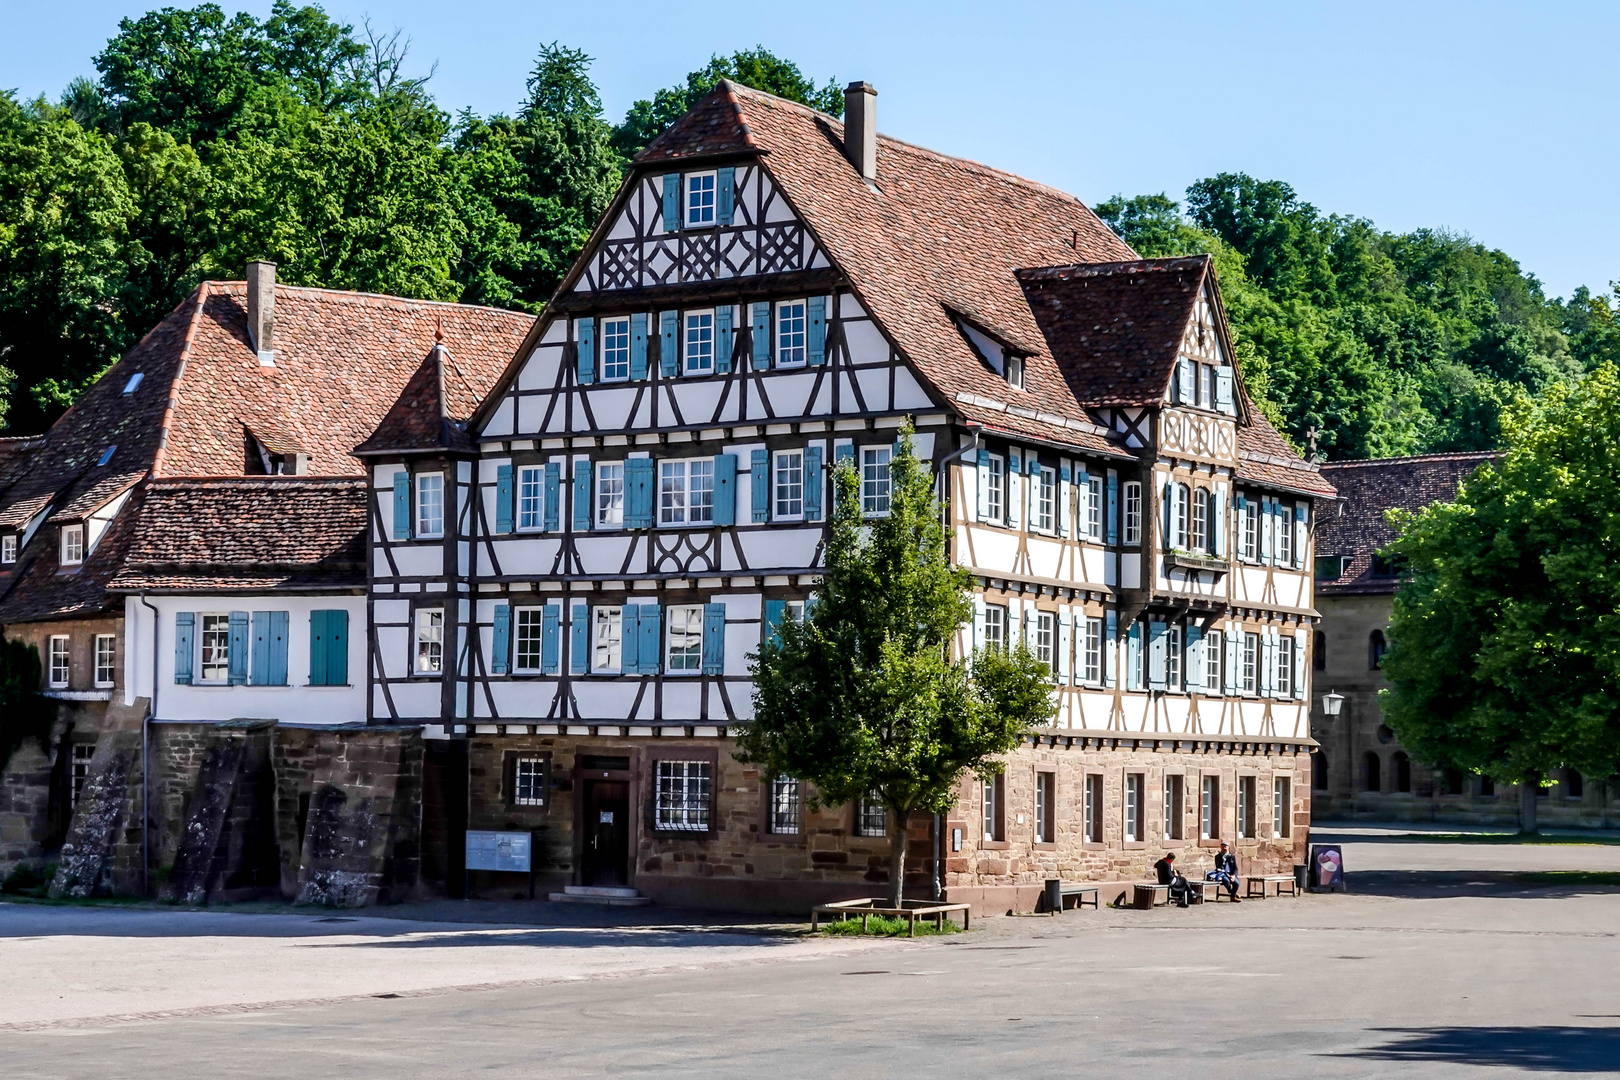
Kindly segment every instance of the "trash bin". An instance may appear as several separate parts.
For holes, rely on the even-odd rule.
[[[1061,913],[1063,909],[1062,896],[1062,879],[1046,879],[1044,885],[1045,890],[1044,895],[1046,912],[1053,914]]]
[[[1296,895],[1303,893],[1308,885],[1308,866],[1305,864],[1295,864],[1293,868],[1295,880],[1295,887]]]

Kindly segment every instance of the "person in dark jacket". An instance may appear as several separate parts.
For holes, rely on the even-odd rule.
[[[1238,896],[1238,869],[1235,857],[1230,851],[1227,842],[1222,841],[1215,859],[1214,869],[1208,874],[1208,879],[1216,881],[1227,890],[1232,902],[1242,902]]]
[[[1156,862],[1154,866],[1159,884],[1169,886],[1169,899],[1183,909],[1188,906],[1192,898],[1192,889],[1185,877],[1176,872],[1174,865],[1175,856],[1172,851]]]

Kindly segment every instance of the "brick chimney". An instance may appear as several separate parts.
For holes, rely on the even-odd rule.
[[[275,305],[276,264],[268,261],[254,261],[247,264],[246,274],[248,330],[251,342],[262,366],[274,366],[273,338]]]
[[[875,90],[869,83],[858,81],[849,83],[845,91],[844,142],[845,153],[865,181],[875,188],[877,143],[875,119]]]

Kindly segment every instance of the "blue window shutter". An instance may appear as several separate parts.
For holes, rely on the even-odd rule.
[[[681,175],[677,173],[663,175],[662,205],[663,228],[665,232],[679,231],[681,221],[680,202]]]
[[[735,345],[734,339],[733,316],[734,308],[730,305],[722,305],[716,308],[715,317],[715,372],[724,374],[732,372],[732,356]]]
[[[825,363],[826,345],[826,297],[819,295],[808,297],[807,306],[807,340],[808,364],[818,365]]]
[[[1139,689],[1142,684],[1142,625],[1140,621],[1133,621],[1128,628],[1127,653],[1127,689]]]
[[[991,478],[989,453],[982,447],[976,451],[977,520],[983,522],[989,520],[989,499]]]
[[[249,625],[249,616],[248,612],[232,611],[228,616],[229,630],[228,680],[231,685],[245,685],[248,677],[249,645],[250,632]]]
[[[679,375],[680,344],[679,339],[679,311],[665,311],[660,313],[660,370],[663,377],[670,378]]]
[[[1225,412],[1233,412],[1233,395],[1232,368],[1223,366],[1216,369],[1215,377],[1216,405],[1219,410]]]
[[[1223,675],[1223,690],[1228,696],[1238,692],[1239,665],[1238,652],[1241,631],[1236,626],[1228,626],[1225,632],[1225,651]]]
[[[577,379],[580,384],[590,384],[595,382],[596,356],[595,322],[593,318],[581,318],[577,323],[576,361]]]
[[[1271,504],[1269,498],[1261,497],[1259,517],[1257,528],[1259,533],[1259,556],[1261,564],[1270,564],[1272,556],[1272,535],[1274,520]]]
[[[714,478],[714,497],[713,516],[714,524],[720,526],[735,525],[736,509],[736,483],[737,461],[735,454],[719,454],[713,458]]]
[[[648,318],[645,312],[632,313],[630,319],[631,333],[630,378],[635,379],[646,379],[648,372]]]
[[[511,605],[501,604],[495,607],[490,662],[490,672],[499,675],[508,674],[510,670],[511,640]]]
[[[497,465],[496,504],[496,533],[509,533],[514,531],[515,511],[515,495],[514,468],[511,464]]]
[[[547,531],[555,531],[559,530],[560,468],[557,462],[546,463],[544,470],[544,479],[543,528]]]
[[[1105,614],[1105,621],[1103,647],[1104,661],[1104,686],[1111,689],[1117,685],[1117,610],[1109,609]]]
[[[624,523],[627,528],[650,528],[653,524],[654,488],[654,461],[650,458],[632,458],[625,461],[625,506]]]
[[[348,686],[348,674],[347,667],[349,642],[348,611],[340,609],[326,611],[327,648],[326,653],[326,685],[337,686]]]
[[[556,605],[546,605],[542,610],[542,658],[541,667],[544,674],[557,674],[559,666],[560,638],[559,623],[560,607]]]
[[[1193,387],[1193,365],[1189,358],[1183,357],[1177,360],[1175,383],[1173,390],[1173,401],[1183,404],[1191,404],[1194,396]]]
[[[786,613],[786,602],[782,600],[765,600],[765,638],[773,644],[780,644],[780,628]]]
[[[1072,654],[1071,619],[1067,614],[1060,612],[1055,615],[1057,632],[1052,669],[1053,674],[1060,683],[1070,681],[1065,677],[1073,668],[1068,659]],[[1079,628],[1084,629],[1083,617]]]
[[[1188,688],[1203,690],[1205,686],[1205,671],[1203,650],[1205,646],[1202,628],[1189,621],[1185,628],[1185,640],[1186,650],[1184,666],[1184,683]]]
[[[703,674],[717,676],[724,675],[726,620],[726,606],[722,603],[707,603],[704,609],[704,624],[702,650]]]
[[[329,622],[332,612],[325,610],[312,610],[309,617],[310,630],[309,685],[324,686],[331,685],[327,671]]]
[[[822,448],[818,446],[806,447],[804,454],[804,473],[803,502],[804,517],[808,521],[819,521],[822,517],[822,498],[825,481],[822,464]]]
[[[717,224],[724,227],[733,225],[735,207],[735,167],[723,167],[716,170]]]
[[[1118,493],[1119,482],[1116,474],[1109,472],[1106,482],[1106,504],[1104,512],[1106,543],[1115,546],[1119,541],[1119,516]]]
[[[638,629],[639,673],[645,675],[658,675],[661,669],[662,648],[661,623],[661,608],[656,605],[643,604],[638,609]]]
[[[756,449],[751,452],[751,491],[752,521],[760,524],[769,520],[770,499],[769,480],[769,452],[763,449]]]
[[[767,302],[755,302],[752,308],[752,354],[754,370],[759,371],[767,370],[770,366],[771,346],[771,305]]]
[[[587,460],[576,460],[574,464],[573,529],[577,532],[587,531],[591,528],[592,516],[592,472],[591,463]]]
[[[394,473],[393,482],[393,540],[409,540],[411,536],[411,502],[409,473],[402,471]]]
[[[175,651],[174,676],[176,684],[189,685],[193,682],[194,637],[195,619],[195,612],[178,612],[175,616]]]
[[[633,604],[625,604],[621,610],[621,674],[637,674],[639,670],[639,649],[638,606]]]
[[[1167,688],[1167,668],[1169,639],[1167,622],[1162,621],[1149,621],[1149,689],[1163,691]]]
[[[586,604],[574,604],[571,611],[570,660],[570,672],[575,675],[587,674],[589,657],[589,610]]]
[[[1019,520],[1019,508],[1022,486],[1020,475],[1022,468],[1022,457],[1014,452],[1009,452],[1005,477],[1005,489],[1003,497],[1006,526],[1010,528],[1017,527]]]
[[[286,611],[273,611],[269,613],[269,643],[267,676],[263,681],[263,685],[286,686],[288,681],[288,643],[290,614]]]
[[[1066,538],[1069,534],[1069,520],[1071,516],[1073,501],[1071,494],[1071,471],[1067,462],[1060,462],[1059,471],[1058,501],[1057,514],[1058,536]],[[1081,506],[1084,507],[1085,475],[1083,468],[1078,475],[1082,496]],[[1085,536],[1084,509],[1075,534],[1081,537]]]
[[[1225,507],[1225,496],[1217,491],[1212,491],[1210,506],[1210,539],[1213,552],[1216,557],[1225,557],[1227,530]]]
[[[269,680],[270,668],[270,640],[271,636],[270,617],[271,613],[267,611],[256,611],[251,613],[250,629],[251,645],[250,651],[251,659],[248,670],[249,681],[250,685],[272,685]]]

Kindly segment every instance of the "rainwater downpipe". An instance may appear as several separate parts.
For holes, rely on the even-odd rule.
[[[151,721],[155,714],[158,697],[158,643],[160,624],[158,610],[147,599],[144,590],[140,594],[140,603],[152,612],[153,625],[152,680],[148,712],[143,718],[142,725],[142,895],[149,895],[149,831],[150,819],[148,809],[149,787],[149,733]]]
[[[971,446],[959,448],[940,460],[936,495],[941,507],[941,530],[949,530],[947,505],[945,498],[945,483],[950,462],[963,457],[970,451],[976,452],[979,448],[982,426],[973,422],[966,425],[973,434],[973,442]],[[943,897],[942,870],[944,859],[944,824],[942,815],[937,812],[932,815],[933,864],[931,880],[932,898],[936,903]]]

